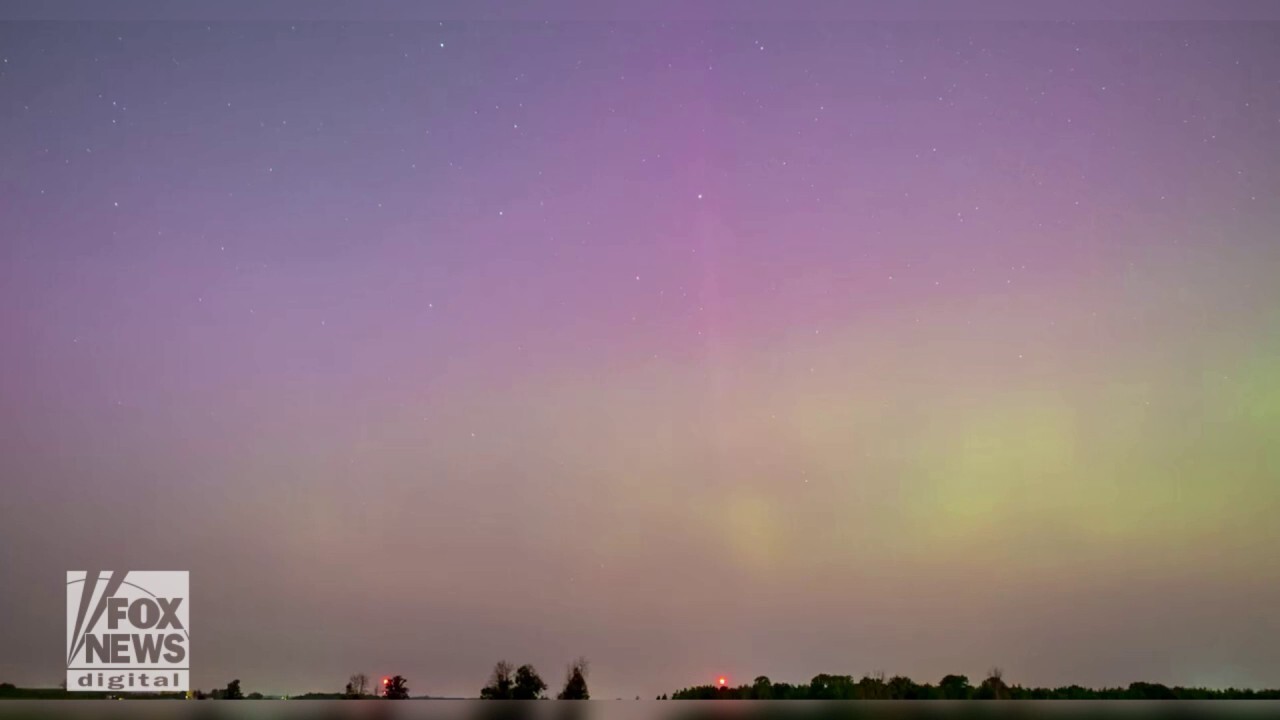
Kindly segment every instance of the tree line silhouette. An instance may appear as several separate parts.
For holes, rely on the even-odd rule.
[[[480,692],[481,699],[504,699],[527,700],[544,699],[544,693],[548,687],[532,665],[526,664],[521,666],[513,671],[511,664],[504,660],[497,663],[490,677],[490,681]],[[590,696],[586,680],[588,672],[588,661],[584,658],[578,658],[568,666],[563,688],[556,698],[562,700],[588,700]]]
[[[547,684],[530,663],[516,668],[504,659],[495,665],[488,682],[480,691],[480,699],[509,700],[531,700],[546,699]],[[364,673],[351,674],[342,693],[309,693],[297,696],[292,699],[410,699],[408,681],[401,674],[383,678],[381,687],[374,688]],[[586,700],[590,698],[587,680],[589,665],[585,658],[579,658],[567,666],[564,684],[556,699],[565,700]],[[201,697],[227,699],[243,699],[237,679],[224,691],[214,691]]]
[[[238,679],[233,679],[225,688],[219,689],[214,689],[207,692],[199,690],[192,691],[192,697],[195,699],[223,699],[230,700],[249,699],[253,700],[264,699],[264,697],[261,693],[255,692],[245,695],[241,688],[241,681]]]
[[[936,684],[918,683],[900,674],[886,679],[884,673],[871,674],[856,680],[850,675],[818,674],[806,684],[775,683],[761,675],[748,685],[701,685],[658,696],[659,700],[747,699],[756,700],[1123,700],[1203,700],[1226,699],[1280,700],[1280,689],[1214,689],[1163,685],[1158,683],[1134,682],[1125,687],[1095,689],[1074,685],[1046,688],[1007,684],[1000,669],[995,668],[975,687],[965,675],[947,674]],[[517,668],[504,660],[495,665],[488,682],[480,691],[480,699],[546,700],[547,684],[530,663]],[[342,693],[308,693],[292,699],[410,699],[408,681],[401,674],[384,678],[380,687],[373,687],[365,673],[351,675]],[[112,697],[126,696],[141,699],[181,699],[185,693],[68,693],[65,686],[55,689],[19,688],[10,683],[0,683],[0,698],[42,699]],[[588,661],[581,657],[568,665],[563,686],[556,700],[590,700],[587,683]],[[259,692],[244,694],[239,678],[220,688],[208,691],[195,690],[189,695],[196,699],[239,700],[265,699]]]
[[[1051,688],[1010,685],[1005,681],[1002,671],[997,668],[990,671],[982,682],[974,687],[967,676],[950,674],[943,677],[937,684],[919,683],[900,675],[886,679],[883,673],[872,674],[855,681],[852,675],[818,674],[807,684],[773,683],[767,676],[758,676],[751,684],[735,686],[705,685],[686,688],[670,694],[670,699],[849,700],[1058,700],[1091,699],[1120,700],[1125,699],[1148,700],[1170,699],[1195,700],[1218,699],[1280,699],[1280,690],[1223,689],[1169,687],[1159,683],[1135,682],[1125,687],[1095,689],[1074,685]],[[657,699],[668,699],[666,694]]]

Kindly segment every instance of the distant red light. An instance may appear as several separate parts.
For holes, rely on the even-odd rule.
[[[385,677],[384,677],[382,681],[383,685],[389,685],[390,679]]]
[[[727,679],[723,676],[718,678],[718,685],[722,687],[726,685],[727,683]]]

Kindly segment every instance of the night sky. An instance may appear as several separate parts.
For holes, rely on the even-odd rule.
[[[589,657],[593,696],[651,696],[715,678],[803,681],[820,672],[905,674],[922,681],[999,666],[1020,684],[1280,686],[1280,26],[1268,23],[1099,21],[744,19],[691,4],[664,17],[619,21],[525,8],[519,19],[406,17],[0,23],[0,681],[51,686],[63,678],[66,570],[191,570],[192,683],[206,689],[240,677],[247,692],[339,691],[351,672],[406,675],[413,694],[476,695],[497,659],[534,663],[556,690],[568,660]]]

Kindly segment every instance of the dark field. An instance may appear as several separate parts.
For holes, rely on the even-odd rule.
[[[85,701],[12,701],[0,704],[0,720],[143,720],[177,718],[196,720],[265,720],[315,718],[323,720],[378,720],[382,718],[425,718],[445,720],[521,720],[525,718],[555,720],[836,720],[867,718],[917,719],[1108,718],[1226,718],[1245,720],[1280,718],[1280,701],[1010,701],[1006,702],[940,701],[811,701],[774,702],[764,701],[614,701],[558,702],[412,701],[401,703],[355,703],[339,701],[242,701],[231,704],[216,702],[109,701],[89,700]]]

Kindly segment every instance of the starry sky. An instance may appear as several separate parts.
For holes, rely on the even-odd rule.
[[[338,691],[350,673],[405,674],[414,694],[476,695],[496,659],[534,663],[554,687],[574,656],[590,657],[595,696],[651,696],[716,677],[802,681],[819,672],[981,676],[992,665],[1018,683],[1276,685],[1280,676],[1280,239],[1280,26],[1270,22],[1072,18],[771,18],[691,4],[649,17],[618,18],[525,6],[516,14],[415,11],[402,17],[28,18],[0,26],[0,680],[50,686],[63,678],[63,573],[73,569],[190,569],[193,683],[206,689],[241,677],[248,692]]]

